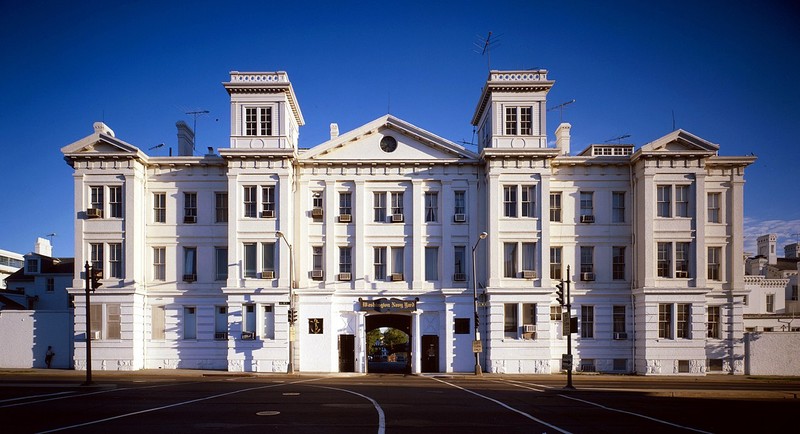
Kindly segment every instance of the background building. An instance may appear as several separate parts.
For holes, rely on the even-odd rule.
[[[309,372],[368,371],[366,332],[379,327],[393,327],[409,334],[409,371],[460,372],[474,369],[473,334],[479,319],[480,365],[494,373],[558,373],[566,344],[561,329],[564,315],[578,316],[580,326],[573,344],[577,370],[653,374],[724,372],[743,373],[742,310],[746,292],[741,264],[743,172],[755,157],[719,157],[719,146],[680,129],[634,150],[633,145],[593,145],[571,156],[569,123],[558,126],[555,147],[549,147],[546,131],[546,95],[554,83],[545,70],[490,72],[471,121],[477,130],[477,153],[388,114],[341,135],[332,123],[330,140],[309,149],[299,149],[299,131],[305,120],[286,72],[234,73],[224,85],[231,99],[230,147],[196,156],[191,129],[179,122],[178,156],[152,157],[118,138],[106,124],[95,123],[95,133],[61,149],[75,173],[75,269],[70,294],[83,293],[83,263],[103,269],[103,285],[92,297],[93,366],[103,369],[198,368],[278,372],[293,368]],[[570,279],[573,311],[566,313],[555,297],[555,284]],[[75,330],[85,330],[84,301],[76,296]],[[85,368],[83,339],[76,339],[75,367]],[[480,307],[475,315],[473,288],[479,288]],[[297,321],[290,327],[291,309],[297,309]]]

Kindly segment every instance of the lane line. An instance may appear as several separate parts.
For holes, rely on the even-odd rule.
[[[152,408],[138,411],[105,418],[92,421],[53,429],[39,432],[41,434],[55,432],[78,428],[133,416],[185,405],[217,398],[251,391],[276,387],[313,381],[321,380],[323,378],[313,378],[315,379],[300,380],[295,382],[274,384],[263,386],[248,388],[230,392],[223,393],[195,399]]]
[[[456,388],[495,403],[507,409],[517,413],[527,418],[564,434],[570,434],[572,433],[546,422],[520,410],[514,408],[500,401],[473,391],[437,378],[431,377],[432,379]]]
[[[36,398],[47,397],[60,395],[76,393],[73,391],[68,391],[66,392],[59,392],[55,393],[45,394],[26,396],[8,399],[2,400],[0,400],[0,403],[29,399]]]
[[[492,380],[492,383],[493,382],[501,384],[507,384],[516,387],[522,388],[539,392],[545,392],[545,390],[543,389],[539,389],[532,387],[525,383],[513,380],[504,380],[500,379],[502,380]]]
[[[0,409],[27,405],[58,400],[76,398],[93,395],[121,391],[135,390],[162,387],[175,386],[178,384],[159,384],[159,385],[136,387],[120,388],[104,390],[93,392],[81,393],[79,394],[74,392],[68,396],[62,396],[19,403],[4,405],[0,406]],[[184,385],[189,384],[195,384],[200,382],[193,382],[189,383],[179,383]],[[70,393],[69,391],[64,393]]]
[[[372,403],[376,410],[378,414],[379,419],[378,434],[385,434],[385,416],[384,412],[378,403],[373,399],[367,396],[357,392],[345,389],[338,388],[325,386],[318,386],[314,385],[313,387],[322,388],[340,391],[350,393],[358,396],[368,400]]]

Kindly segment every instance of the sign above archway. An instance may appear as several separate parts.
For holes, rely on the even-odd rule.
[[[411,312],[416,311],[416,305],[417,301],[416,299],[410,300],[403,300],[395,298],[382,298],[371,300],[366,300],[359,298],[360,308],[363,311],[372,311],[384,313],[395,312]]]

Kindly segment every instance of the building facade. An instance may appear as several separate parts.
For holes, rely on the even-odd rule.
[[[755,158],[718,156],[718,146],[680,129],[635,150],[632,145],[593,145],[571,156],[569,123],[558,126],[555,147],[547,147],[546,95],[554,83],[545,71],[491,71],[472,117],[479,141],[477,153],[388,114],[342,135],[332,123],[330,140],[308,149],[299,149],[299,131],[305,120],[286,72],[233,73],[224,85],[231,100],[230,146],[202,156],[191,155],[192,131],[179,124],[179,156],[154,157],[121,140],[105,124],[95,123],[95,133],[61,149],[75,173],[75,276],[70,293],[83,293],[85,262],[104,270],[103,286],[92,295],[93,366],[101,369],[198,368],[267,372],[368,372],[366,332],[388,326],[409,334],[408,369],[412,372],[469,372],[477,367],[497,373],[559,373],[566,346],[562,319],[577,316],[579,326],[573,340],[574,370],[652,374],[724,372],[743,373],[742,303],[745,292],[742,266],[743,171]],[[571,290],[571,311],[566,313],[554,294],[556,285],[567,279]],[[85,339],[75,343],[75,367],[85,369]],[[86,330],[84,307],[76,296],[75,330]]]

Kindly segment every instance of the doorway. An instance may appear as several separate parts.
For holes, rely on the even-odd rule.
[[[422,352],[421,371],[424,373],[428,373],[439,372],[439,337],[436,335],[423,335],[421,343],[422,347]]]
[[[355,336],[351,334],[339,335],[339,340],[338,344],[339,350],[339,372],[355,372]]]
[[[411,361],[413,356],[412,352],[411,319],[410,315],[386,314],[371,314],[366,317],[366,327],[365,350],[367,358],[367,373],[399,373],[406,374],[411,373]]]

